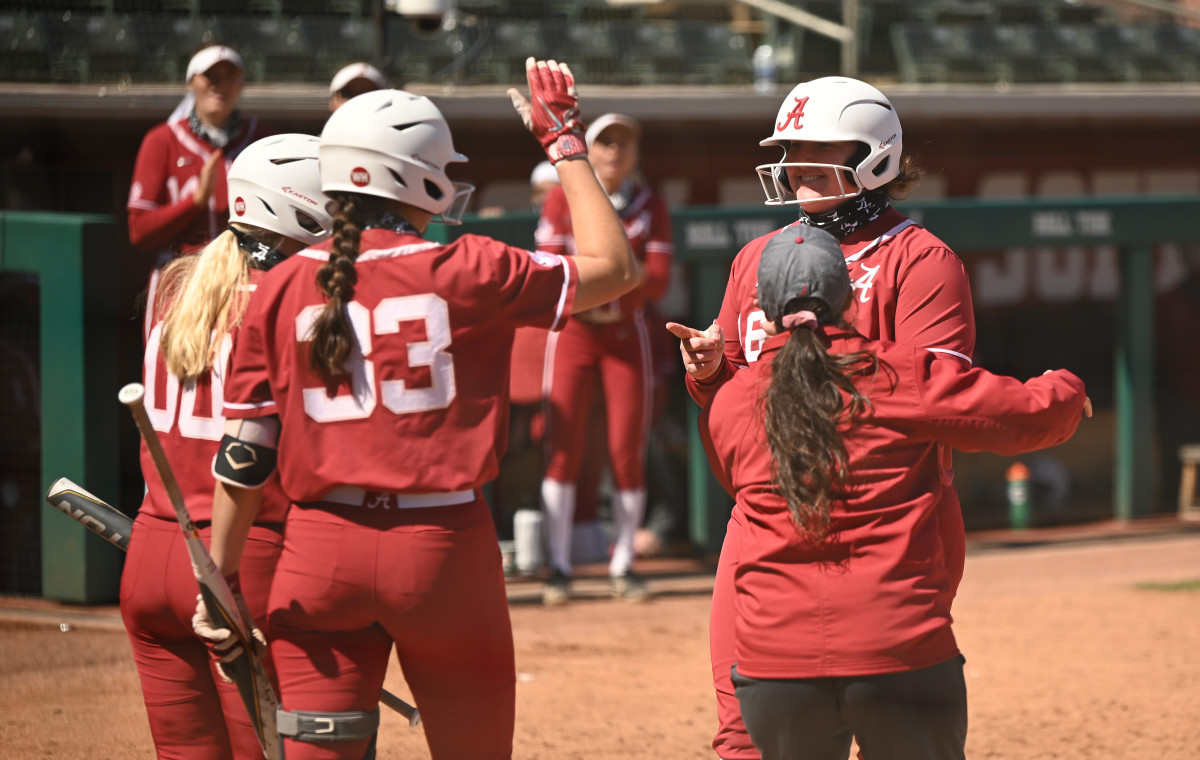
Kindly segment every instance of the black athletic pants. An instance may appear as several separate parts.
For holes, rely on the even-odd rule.
[[[961,654],[946,662],[920,670],[871,676],[794,679],[754,679],[739,675],[735,665],[731,674],[742,714],[752,740],[762,754],[762,760],[847,760],[853,736],[857,740],[865,760],[963,760],[967,728],[967,701]]]

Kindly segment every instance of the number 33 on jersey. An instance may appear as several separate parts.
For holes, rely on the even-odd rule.
[[[373,228],[363,232],[353,295],[343,307],[356,341],[343,372],[330,377],[309,368],[312,327],[325,311],[327,300],[314,286],[317,271],[328,260],[327,244],[298,253],[262,279],[243,321],[226,386],[224,411],[227,417],[281,416],[280,477],[289,496],[298,501],[317,501],[332,488],[345,484],[385,493],[460,491],[478,487],[495,477],[506,442],[507,384],[496,379],[508,377],[513,333],[522,324],[558,330],[570,314],[577,274],[568,257],[530,252],[471,234],[446,244],[424,241],[414,235]]]
[[[398,414],[444,409],[455,397],[456,391],[453,356],[445,350],[452,344],[447,303],[435,293],[385,298],[372,310],[353,300],[345,307],[355,333],[359,350],[355,350],[348,361],[351,393],[330,398],[325,387],[304,388],[303,404],[306,414],[318,423],[368,418],[380,399],[386,409]],[[426,339],[407,342],[407,358],[409,367],[428,367],[429,387],[411,389],[405,379],[377,380],[375,364],[371,357],[373,353],[373,336],[398,335],[402,322],[423,321]],[[313,324],[324,309],[324,305],[311,305],[304,308],[296,318],[296,342],[307,343]]]

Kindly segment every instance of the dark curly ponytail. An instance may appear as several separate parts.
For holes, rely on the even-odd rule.
[[[319,269],[316,278],[317,286],[328,296],[329,301],[314,323],[311,332],[310,365],[317,373],[335,375],[343,373],[346,361],[354,348],[355,334],[344,306],[353,298],[357,275],[355,263],[358,256],[362,229],[358,221],[361,198],[354,193],[329,193],[335,209],[333,213],[333,243],[328,262]]]
[[[854,384],[853,377],[891,370],[869,351],[835,356],[829,353],[818,335],[808,327],[797,327],[772,363],[770,384],[764,394],[766,436],[772,455],[775,480],[799,531],[812,540],[820,541],[828,535],[831,505],[849,474],[847,451],[838,428],[866,411],[871,403]]]

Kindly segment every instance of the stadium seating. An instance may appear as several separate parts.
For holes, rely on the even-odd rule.
[[[471,44],[476,41],[470,31],[462,28],[440,29],[431,34],[421,33],[414,29],[409,20],[398,16],[390,16],[385,20],[383,46],[383,69],[388,76],[400,82],[465,82],[464,72],[470,56],[476,53]]]
[[[1150,28],[1150,34],[1159,53],[1164,67],[1174,74],[1175,78],[1182,81],[1200,81],[1200,30],[1176,24],[1161,24]]]
[[[624,78],[621,67],[623,51],[621,41],[629,32],[629,28],[621,26],[622,22],[606,21],[589,22],[581,21],[570,21],[565,28],[566,38],[564,51],[570,50],[569,62],[572,68],[585,81],[600,84],[621,84]]]
[[[186,72],[187,63],[196,49],[206,44],[225,40],[216,19],[186,15],[164,14],[145,14],[135,17],[135,30],[142,45],[144,75],[156,81],[182,82]]]
[[[472,80],[482,83],[518,83],[524,79],[525,62],[528,57],[544,55],[546,44],[542,26],[537,20],[498,18],[480,31],[484,39],[479,53],[470,64],[469,74]]]
[[[435,29],[388,11],[376,18],[381,0],[0,0],[0,80],[53,82],[180,81],[188,58],[200,44],[221,40],[237,46],[246,59],[249,82],[323,82],[346,61],[372,60],[395,81],[455,84],[508,84],[522,82],[525,57],[532,54],[568,60],[581,77],[597,85],[750,85],[752,51],[768,39],[781,51],[779,77],[784,82],[838,73],[842,65],[840,43],[785,20],[748,24],[722,4],[706,2],[655,4],[601,0],[458,0]],[[1122,22],[1110,6],[1065,0],[859,0],[858,69],[860,76],[918,83],[1099,83],[1200,81],[1200,29],[1175,23]],[[789,5],[842,24],[842,0],[793,0]]]
[[[989,28],[978,24],[942,24],[910,22],[893,26],[893,38],[903,81],[920,83],[941,82],[987,82],[1000,80],[992,37],[983,35],[972,36],[971,31]],[[984,51],[977,51],[973,44],[988,44]]]
[[[50,67],[50,53],[43,30],[38,17],[20,13],[2,13],[0,17],[0,79],[15,81],[43,81],[48,78]]]
[[[49,72],[51,80],[71,82],[104,82],[139,81],[147,78],[143,55],[138,43],[134,25],[130,17],[105,14],[91,14],[63,12],[42,14],[41,19],[51,54]]]
[[[751,82],[753,75],[751,61],[752,45],[747,35],[734,33],[727,23],[706,21],[679,21],[678,28],[685,58],[682,81],[689,84],[747,84]]]
[[[238,49],[244,59],[246,80],[252,82],[310,81],[316,77],[314,70],[314,51],[308,40],[306,27],[303,18],[262,17],[245,15],[236,17],[217,17],[225,39]]]
[[[329,80],[342,66],[354,61],[371,61],[377,57],[377,34],[374,25],[359,17],[305,16],[304,20],[314,60],[313,75],[317,80]]]
[[[701,61],[688,59],[677,23],[670,20],[655,20],[647,22],[628,24],[628,48],[622,60],[622,69],[635,80],[649,84],[679,83],[685,80],[685,70],[698,71]],[[718,83],[714,81],[705,83]]]

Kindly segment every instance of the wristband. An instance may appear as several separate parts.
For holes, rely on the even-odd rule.
[[[586,144],[578,132],[568,132],[557,137],[557,139],[547,147],[547,154],[552,166],[560,161],[587,156],[588,150]]]

